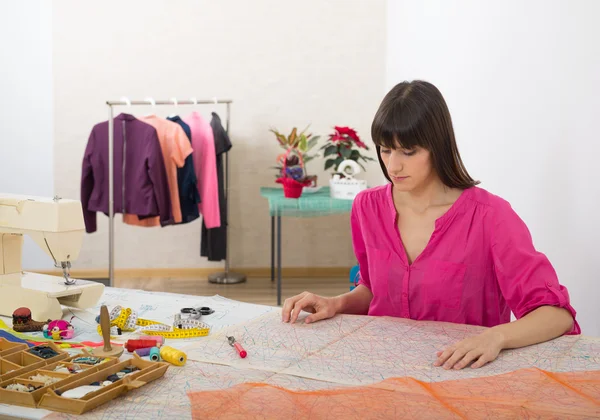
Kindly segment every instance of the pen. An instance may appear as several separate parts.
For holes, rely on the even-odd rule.
[[[226,336],[230,345],[236,349],[241,358],[245,358],[247,355],[247,353],[243,348],[240,343],[236,342],[235,338],[232,336]]]

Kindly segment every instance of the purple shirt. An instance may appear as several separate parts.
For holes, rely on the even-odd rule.
[[[392,184],[363,191],[355,198],[351,215],[353,245],[360,267],[360,283],[370,289],[373,295],[368,314],[477,325],[489,327],[510,322],[511,309],[517,320],[540,306],[547,305],[565,308],[575,317],[576,312],[570,304],[567,289],[559,283],[556,273],[546,256],[535,250],[528,228],[506,201],[478,187],[466,189],[446,213],[436,220],[434,231],[426,247],[413,263],[409,264],[397,226],[397,215],[392,196]],[[575,322],[570,334],[580,334],[579,325]]]
[[[138,120],[130,114],[119,114],[114,120],[114,213],[130,213],[145,217],[160,216],[162,225],[172,223],[173,219],[165,166],[156,130],[150,125]],[[108,130],[108,120],[93,126],[83,158],[81,186],[81,199],[87,233],[96,232],[96,212],[109,213]],[[125,153],[126,158],[124,163],[123,158]]]

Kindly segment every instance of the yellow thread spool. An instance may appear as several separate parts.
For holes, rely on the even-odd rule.
[[[184,366],[187,360],[187,357],[185,353],[172,347],[168,346],[162,346],[160,349],[160,357],[164,360],[172,364],[178,366]]]

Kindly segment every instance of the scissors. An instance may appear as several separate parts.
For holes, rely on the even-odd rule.
[[[197,308],[182,308],[181,311],[182,314],[187,314],[193,319],[198,319],[203,315],[209,315],[215,312],[214,311],[214,310],[208,307],[199,307]]]

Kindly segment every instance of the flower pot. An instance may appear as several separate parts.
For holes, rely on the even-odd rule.
[[[289,198],[293,198],[297,199],[302,195],[302,191],[304,187],[308,183],[301,183],[291,178],[280,178],[275,182],[283,184],[284,197]]]
[[[295,199],[299,198],[302,194],[302,193],[304,186],[302,185],[298,186],[292,185],[284,185],[283,190],[284,188],[284,197],[289,198],[295,198]]]

